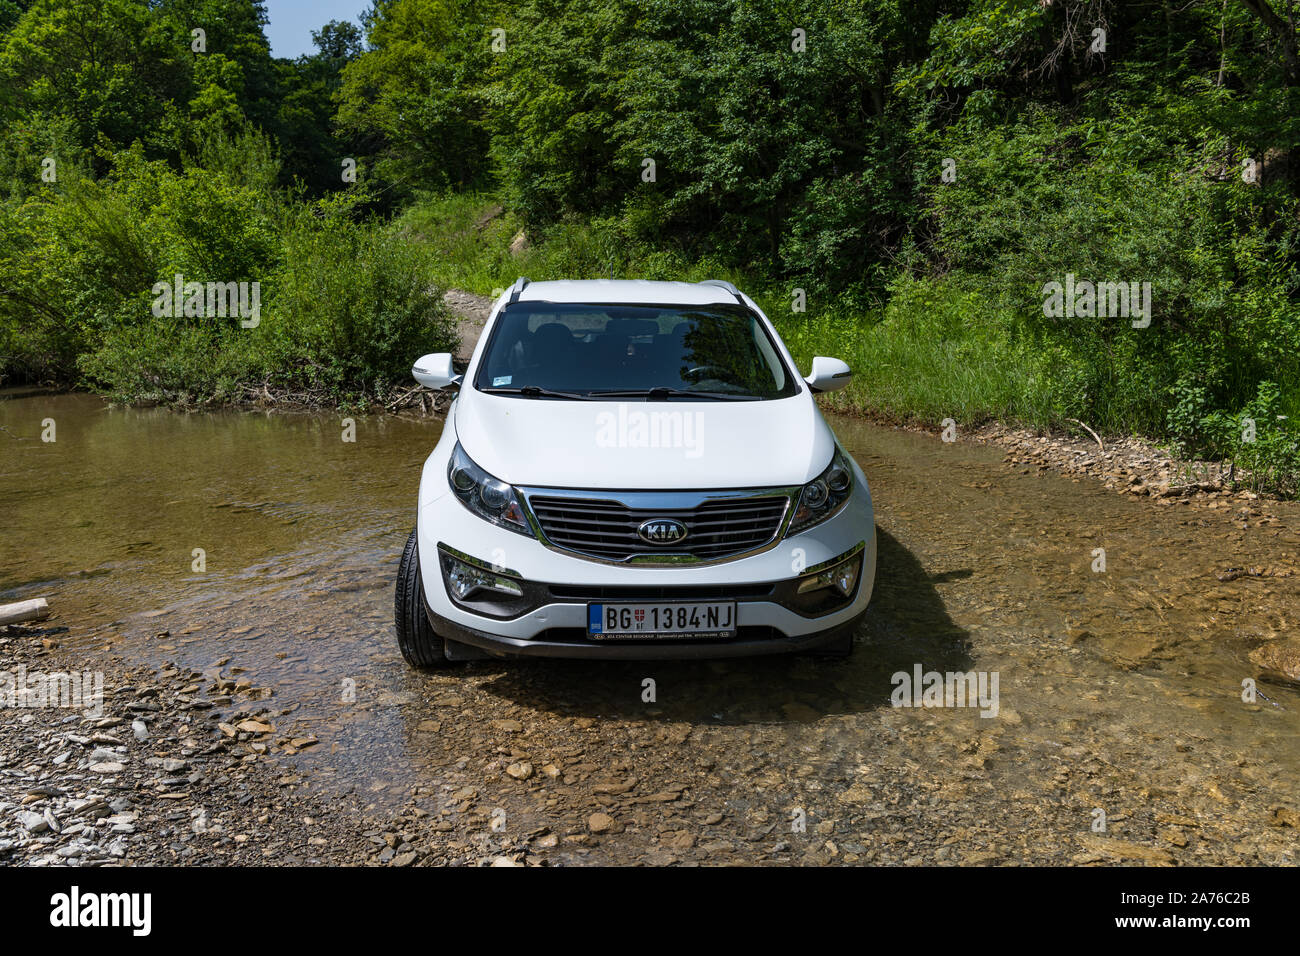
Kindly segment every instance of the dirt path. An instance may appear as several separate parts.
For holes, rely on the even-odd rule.
[[[460,345],[456,354],[459,360],[468,361],[490,314],[494,300],[488,297],[477,295],[459,290],[451,289],[444,294],[443,301],[458,320],[457,325],[460,338]]]

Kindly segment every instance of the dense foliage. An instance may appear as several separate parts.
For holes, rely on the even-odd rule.
[[[0,180],[8,196],[0,229],[0,376],[86,381],[130,395],[183,388],[185,356],[220,344],[222,388],[305,368],[333,388],[366,390],[400,363],[385,350],[408,347],[403,329],[439,320],[400,277],[427,253],[429,276],[491,290],[528,266],[558,274],[691,275],[722,271],[760,291],[799,354],[844,354],[859,372],[848,402],[916,419],[1005,417],[1047,427],[1070,419],[1172,439],[1189,452],[1228,455],[1276,476],[1300,473],[1300,6],[1290,0],[849,0],[375,0],[357,28],[333,22],[318,33],[316,56],[274,61],[265,45],[262,3],[247,0],[0,0]],[[147,290],[177,266],[267,281],[272,348],[149,319]],[[338,336],[303,329],[302,271],[317,270],[320,286],[367,303]],[[1078,282],[1108,286],[1113,298],[1052,314],[1050,288]],[[1150,284],[1149,315],[1119,314],[1114,283]],[[532,242],[521,260],[505,250],[520,228]],[[58,184],[39,179],[47,156],[60,161]],[[245,143],[249,169],[218,143]],[[356,348],[358,354],[301,356],[310,349]],[[193,353],[162,343],[198,334]],[[192,51],[194,27],[206,29],[206,52]],[[354,159],[356,183],[339,174]],[[402,213],[395,228],[373,220]]]
[[[407,373],[413,356],[452,344],[455,332],[430,284],[427,251],[365,213],[377,205],[365,182],[349,187],[343,177],[347,137],[334,134],[332,118],[343,67],[361,52],[361,31],[347,24],[330,23],[315,35],[319,54],[293,62],[272,60],[262,29],[265,17],[261,4],[242,0],[39,0],[12,22],[0,50],[0,130],[6,198],[0,218],[0,378],[84,382],[124,399],[193,403],[244,400],[253,392],[335,401],[378,396]],[[256,314],[157,312],[155,283],[171,284],[178,273],[188,282],[242,283],[257,290]]]

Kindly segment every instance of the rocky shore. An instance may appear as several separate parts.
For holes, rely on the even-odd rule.
[[[353,795],[319,789],[302,769],[279,759],[318,745],[315,737],[288,737],[277,732],[277,723],[293,709],[261,703],[245,681],[164,667],[156,670],[114,656],[64,652],[56,628],[0,627],[0,659],[8,681],[0,682],[0,694],[17,692],[0,710],[0,865],[263,865],[476,862],[428,839],[436,831],[420,826],[419,813],[369,813]],[[51,706],[41,698],[48,678],[89,668],[103,675],[102,705],[83,699],[74,707]]]
[[[419,697],[389,699],[409,719],[411,746],[428,741],[422,760],[440,768],[436,786],[417,773],[397,781],[398,797],[387,809],[313,771],[310,755],[338,744],[326,728],[321,741],[289,735],[294,705],[262,697],[236,677],[141,666],[107,655],[92,659],[105,676],[102,713],[50,707],[5,709],[0,729],[0,865],[212,865],[541,866],[588,862],[662,865],[1069,864],[1292,863],[1299,820],[1293,801],[1271,793],[1268,764],[1246,758],[1213,774],[1168,766],[1161,732],[1134,736],[1124,763],[1085,737],[1054,740],[1056,773],[1022,778],[1021,755],[1042,747],[1029,727],[1038,721],[1005,704],[995,720],[941,718],[886,707],[863,710],[862,679],[832,665],[800,660],[745,669],[721,665],[664,676],[698,699],[714,679],[726,681],[712,718],[697,707],[615,704],[617,686],[634,686],[624,668],[605,674],[606,687],[576,711],[557,700],[575,693],[579,679],[522,665],[479,664],[453,676],[425,675]],[[85,653],[64,654],[57,637],[14,626],[0,638],[0,654],[13,668],[48,674],[86,665]],[[784,687],[781,700],[732,713],[733,701],[761,701],[763,687]],[[1111,814],[1107,833],[1089,832],[1091,808],[1101,805]],[[1198,761],[1225,757],[1213,745]]]

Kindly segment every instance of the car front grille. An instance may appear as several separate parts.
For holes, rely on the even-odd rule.
[[[605,561],[664,565],[722,560],[756,551],[774,542],[784,523],[791,499],[787,490],[779,490],[740,495],[732,494],[711,497],[697,493],[631,494],[619,498],[552,494],[536,490],[526,498],[547,542],[554,548]],[[681,522],[688,531],[682,540],[667,544],[648,543],[638,535],[638,527],[654,518]],[[681,502],[693,500],[687,507]]]
[[[718,585],[628,586],[593,586],[554,584],[546,585],[551,599],[558,601],[600,602],[609,601],[650,602],[666,600],[681,601],[756,600],[772,597],[775,585],[771,583],[758,584]]]

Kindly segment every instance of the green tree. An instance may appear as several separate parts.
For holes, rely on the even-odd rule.
[[[336,116],[340,129],[377,168],[378,177],[392,185],[433,188],[466,187],[483,179],[488,139],[483,129],[478,84],[491,58],[491,28],[507,23],[497,4],[478,0],[393,0],[377,5],[368,18],[368,50],[345,65]]]

